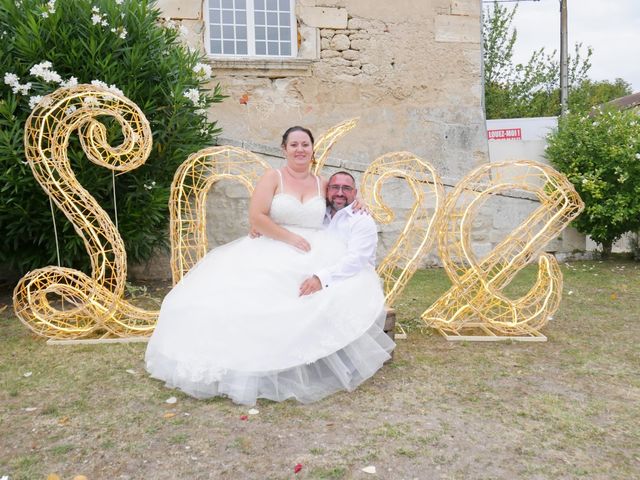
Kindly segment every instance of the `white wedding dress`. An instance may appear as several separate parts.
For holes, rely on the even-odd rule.
[[[269,214],[275,222],[305,237],[311,243],[311,252],[304,253],[285,243],[264,237],[254,239],[244,237],[209,252],[164,299],[156,328],[149,342],[145,358],[147,370],[154,377],[197,398],[207,398],[223,394],[239,404],[253,405],[258,397],[278,401],[294,398],[303,403],[313,402],[342,389],[350,391],[375,373],[389,357],[395,345],[382,330],[385,318],[384,299],[379,277],[372,268],[311,295],[300,297],[298,293],[301,283],[319,269],[334,264],[346,252],[344,243],[323,228],[326,201],[319,193],[303,203],[287,193],[275,194]]]

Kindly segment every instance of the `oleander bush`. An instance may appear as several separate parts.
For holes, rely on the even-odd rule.
[[[612,244],[626,232],[637,231],[640,227],[640,116],[634,110],[602,109],[593,109],[591,114],[571,113],[559,118],[558,128],[548,136],[546,154],[556,168],[565,174],[573,184],[585,203],[585,209],[573,224],[582,233],[590,235],[593,240],[601,245],[605,256],[611,252]]]
[[[140,262],[149,258],[155,250],[167,245],[169,188],[174,172],[190,153],[214,144],[220,129],[206,117],[209,107],[223,98],[219,86],[212,83],[210,67],[203,62],[202,53],[191,51],[181,40],[181,26],[163,19],[153,2],[143,0],[0,0],[0,172],[0,263],[21,273],[31,269],[57,263],[51,207],[48,198],[37,183],[25,161],[23,139],[25,121],[40,98],[62,86],[93,82],[119,89],[142,109],[150,123],[153,134],[153,148],[146,164],[133,171],[115,177],[115,192],[119,230],[124,240],[130,262]],[[115,213],[112,172],[87,161],[75,134],[69,145],[69,156],[75,176],[113,218]],[[54,209],[60,243],[62,265],[86,270],[89,263],[83,242],[65,217]],[[108,124],[109,139],[117,145],[120,132],[116,121]]]

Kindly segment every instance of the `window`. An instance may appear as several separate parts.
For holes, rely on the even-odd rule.
[[[208,53],[215,56],[281,57],[294,57],[297,53],[297,37],[294,10],[294,0],[208,0],[207,30],[208,46]]]

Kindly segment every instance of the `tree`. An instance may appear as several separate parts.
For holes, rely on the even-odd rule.
[[[513,50],[517,40],[517,32],[512,26],[513,19],[517,12],[517,5],[511,10],[494,1],[492,6],[484,11],[483,32],[485,103],[487,119],[524,117],[555,116],[560,114],[559,61],[556,50],[548,54],[543,47],[534,52],[526,64],[513,64]],[[589,46],[584,54],[582,44],[576,42],[573,55],[569,56],[568,78],[570,91],[568,101],[569,111],[588,111],[592,106],[631,93],[630,85],[619,78],[613,83],[607,81],[593,82],[587,78],[592,50]]]
[[[219,129],[207,119],[207,109],[211,104],[222,100],[219,86],[209,89],[211,68],[204,63],[200,53],[189,51],[180,40],[180,26],[160,20],[160,11],[148,0],[61,0],[45,2],[41,0],[0,0],[0,178],[0,263],[15,268],[19,273],[56,262],[56,253],[49,200],[35,180],[24,156],[23,136],[25,121],[39,97],[52,92],[62,85],[100,81],[117,87],[141,108],[150,122],[153,134],[153,149],[145,165],[131,172],[115,177],[119,227],[130,261],[139,262],[150,257],[154,250],[167,244],[169,188],[176,168],[193,152],[214,144]],[[115,214],[111,171],[89,163],[77,139],[72,137],[69,147],[69,156],[74,173],[80,182],[113,218]],[[61,240],[63,266],[87,269],[88,259],[84,245],[72,226],[59,211],[54,212]],[[115,122],[107,123],[110,140],[117,140],[120,130]]]
[[[482,33],[484,60],[484,78],[486,86],[490,87],[499,85],[514,77],[513,50],[517,37],[517,31],[511,29],[511,25],[517,10],[517,5],[511,11],[495,2],[492,10],[486,9],[484,13],[482,28]]]
[[[557,130],[548,136],[546,155],[557,169],[565,174],[574,185],[585,203],[585,211],[573,222],[579,232],[590,235],[593,240],[601,245],[605,256],[611,252],[612,243],[625,233],[640,229],[640,119],[634,110],[596,109],[591,114],[570,113],[560,118]]]
[[[622,79],[618,78],[614,82],[604,81],[594,81],[587,79],[582,82],[573,88],[569,93],[568,103],[570,111],[577,112],[588,112],[595,106],[601,105],[611,100],[632,94],[631,85]]]

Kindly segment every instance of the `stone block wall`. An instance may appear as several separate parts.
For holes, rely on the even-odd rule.
[[[479,0],[456,1],[444,0],[373,2],[366,0],[297,0],[296,5],[300,49],[296,58],[277,60],[258,60],[239,57],[210,59],[216,78],[229,98],[223,103],[212,108],[210,117],[218,121],[226,137],[240,141],[245,140],[278,147],[280,134],[290,125],[303,124],[318,133],[343,120],[356,116],[361,118],[361,126],[336,146],[335,155],[367,165],[378,156],[390,151],[409,150],[439,165],[444,173],[463,172],[488,159],[482,102]],[[201,5],[201,0],[163,0],[158,5],[188,28],[187,39],[194,48],[203,48],[204,16],[194,21],[190,5]],[[189,12],[189,18],[181,18],[182,11]]]
[[[214,73],[228,99],[212,108],[210,114],[224,130],[219,143],[242,146],[261,155],[275,168],[284,164],[279,147],[281,133],[291,125],[300,124],[311,128],[317,136],[330,127],[348,118],[360,117],[359,125],[336,145],[323,173],[328,175],[337,168],[351,170],[358,180],[368,165],[379,156],[392,151],[410,151],[433,164],[449,190],[475,167],[489,161],[482,98],[480,0],[437,0],[380,2],[367,0],[296,0],[299,45],[297,58],[286,59],[210,58]],[[538,206],[529,194],[502,195],[482,208],[472,234],[476,255],[486,254]],[[248,197],[244,187],[225,181],[214,188],[209,197],[207,224],[209,243],[212,247],[246,234]],[[201,0],[160,0],[159,5],[167,15],[187,28],[186,41],[194,48],[204,49],[205,19]],[[401,219],[411,206],[412,198],[409,190],[400,181],[386,186],[386,199],[400,218],[391,225],[380,225],[379,260],[385,255],[403,227]],[[572,240],[560,238],[548,246],[550,251],[569,251],[572,247]],[[424,259],[423,266],[440,264],[435,248]]]
[[[210,109],[210,117],[224,129],[220,144],[240,145],[261,155],[275,168],[284,164],[279,147],[281,134],[289,126],[299,124],[307,126],[318,136],[336,123],[359,116],[359,125],[335,145],[324,175],[338,168],[351,170],[358,179],[374,158],[393,151],[409,151],[430,162],[438,170],[449,190],[473,168],[489,161],[482,97],[481,0],[295,0],[299,49],[295,58],[263,59],[241,57],[209,58],[215,76],[211,85],[219,82],[228,98]],[[248,196],[242,187],[232,182],[223,182],[214,187],[208,198],[207,225],[209,244],[212,248],[247,233]],[[488,251],[520,222],[534,206],[530,197],[504,197],[504,203],[483,208],[472,236],[477,253]],[[159,0],[157,4],[166,16],[182,26],[183,39],[190,47],[204,51],[206,0]],[[169,255],[160,251],[147,265],[130,266],[130,278],[170,278]],[[390,193],[385,197],[400,216],[412,205],[409,190],[398,184],[387,187]],[[379,258],[383,257],[402,227],[402,222],[380,226]],[[577,241],[568,234],[548,248],[554,252],[570,252]],[[440,263],[434,248],[422,264],[431,265]]]

